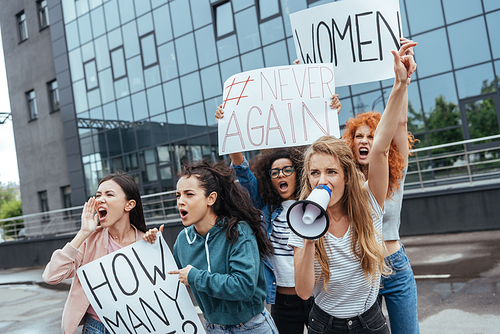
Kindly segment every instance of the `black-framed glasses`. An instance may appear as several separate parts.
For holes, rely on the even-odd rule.
[[[294,170],[294,166],[285,166],[282,168],[273,168],[268,171],[269,175],[272,179],[276,178],[279,176],[280,172],[282,172],[284,176],[289,176],[293,174]]]

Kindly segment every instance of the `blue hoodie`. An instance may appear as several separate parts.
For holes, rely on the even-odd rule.
[[[266,294],[266,284],[263,266],[261,261],[256,238],[247,222],[240,221],[238,225],[239,240],[232,245],[227,241],[224,230],[217,226],[212,227],[204,237],[197,233],[193,226],[189,226],[180,232],[174,245],[174,258],[179,268],[183,268],[189,265],[193,266],[188,275],[188,282],[192,292],[206,320],[213,324],[234,325],[244,322],[254,316],[263,311]]]

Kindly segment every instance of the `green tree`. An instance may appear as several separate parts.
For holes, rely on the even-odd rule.
[[[5,186],[0,184],[0,219],[4,219],[21,216],[22,214],[22,206],[21,202],[17,197],[15,191],[9,185]],[[16,237],[16,227],[18,232],[18,230],[24,227],[23,220],[17,220],[13,221],[1,222],[0,225],[4,230],[6,236],[11,237]]]
[[[5,202],[7,202],[16,199],[16,195],[14,190],[8,185],[4,185],[0,183],[0,207]]]
[[[458,107],[455,103],[446,101],[442,95],[435,99],[435,105],[431,110],[426,120],[428,129],[430,130],[439,129],[461,125],[461,119]],[[463,140],[463,134],[461,126],[456,128],[437,132],[429,132],[429,138],[430,146],[440,145],[440,144],[456,142]],[[455,147],[451,148],[446,148],[434,150],[433,153],[442,153],[455,150]]]
[[[471,138],[478,138],[495,135],[499,133],[498,121],[494,101],[492,97],[487,99],[473,102],[466,105],[466,113],[470,135]]]
[[[422,132],[424,129],[423,117],[421,112],[417,112],[413,107],[413,106],[410,100],[408,103],[407,119],[408,119],[407,123],[408,131],[409,131],[414,134],[415,133]]]
[[[495,106],[494,97],[476,101],[475,102],[466,104],[466,113],[470,135],[471,138],[479,138],[498,134],[499,132],[498,120]],[[494,79],[489,83],[487,79],[482,82],[481,94],[484,94],[496,91],[496,84]]]

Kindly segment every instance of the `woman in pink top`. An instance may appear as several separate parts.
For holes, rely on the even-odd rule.
[[[142,238],[146,229],[140,193],[136,183],[131,177],[125,174],[113,173],[101,179],[95,197],[91,197],[84,206],[81,218],[81,228],[74,238],[61,249],[56,250],[53,254],[43,273],[43,280],[49,284],[57,284],[68,278],[74,278],[62,316],[62,327],[63,333],[74,333],[79,324],[84,324],[83,333],[109,333],[97,316],[86,296],[76,273],[79,267],[121,248],[129,245]]]

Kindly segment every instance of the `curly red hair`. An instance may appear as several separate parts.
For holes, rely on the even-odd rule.
[[[372,111],[370,111],[358,115],[354,118],[349,119],[346,123],[345,129],[342,138],[350,148],[354,154],[356,150],[354,143],[354,138],[357,130],[360,126],[365,125],[369,127],[372,131],[373,134],[377,126],[380,121],[381,117],[380,113]],[[400,181],[403,176],[402,172],[406,166],[404,162],[404,157],[396,146],[393,140],[390,146],[388,162],[389,160],[389,185],[387,195],[389,199],[400,187]],[[408,133],[408,145],[410,151],[415,143],[415,137],[410,133]]]

